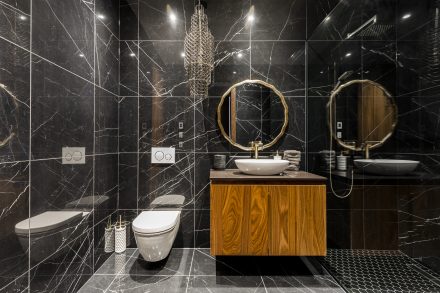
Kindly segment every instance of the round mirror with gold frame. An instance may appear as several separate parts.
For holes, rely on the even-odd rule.
[[[217,108],[217,120],[220,131],[226,140],[232,145],[242,150],[251,151],[252,147],[248,146],[250,142],[257,141],[261,141],[262,145],[261,150],[266,149],[276,144],[285,133],[288,123],[288,107],[285,99],[282,93],[271,84],[260,80],[246,80],[233,85],[223,94]]]
[[[334,88],[327,105],[328,119],[328,125],[331,135],[341,147],[355,151],[364,151],[368,144],[368,149],[373,149],[379,147],[388,139],[392,136],[397,123],[397,107],[392,96],[383,86],[376,82],[369,80],[352,80]]]

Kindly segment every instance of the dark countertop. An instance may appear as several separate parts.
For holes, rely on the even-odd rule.
[[[251,175],[245,174],[241,172],[237,169],[228,169],[224,170],[210,170],[210,177],[211,181],[216,182],[237,182],[260,181],[283,182],[289,182],[296,183],[294,182],[321,183],[326,183],[327,178],[321,176],[306,172],[302,171],[285,171],[283,175],[260,176],[256,175]]]
[[[410,174],[401,176],[390,176],[378,175],[362,173],[356,169],[353,175],[354,184],[373,185],[379,184],[386,185],[410,185],[424,183],[422,184],[427,184],[440,185],[440,175],[423,172],[414,172]],[[331,170],[332,178],[337,180],[339,179],[347,182],[351,181],[351,171],[343,171]],[[319,172],[324,176],[330,177],[330,171],[326,171],[324,172]]]

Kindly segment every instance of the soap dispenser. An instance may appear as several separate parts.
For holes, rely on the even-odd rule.
[[[272,158],[275,160],[281,160],[282,157],[279,155],[278,151],[277,151],[275,156]]]

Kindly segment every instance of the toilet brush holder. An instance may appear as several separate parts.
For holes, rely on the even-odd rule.
[[[131,230],[130,227],[130,223],[129,221],[125,221],[124,223],[123,221],[123,225],[125,225],[126,229],[126,247],[129,247],[131,244],[130,234]]]
[[[105,228],[104,243],[104,252],[109,253],[114,251],[115,247],[115,232],[114,227],[110,227],[112,228]]]
[[[117,253],[121,253],[125,251],[126,249],[126,240],[127,234],[126,230],[127,230],[125,225],[120,225],[115,227],[115,252]]]

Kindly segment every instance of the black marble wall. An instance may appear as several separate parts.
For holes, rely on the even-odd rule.
[[[284,138],[274,149],[295,149],[303,151],[301,168],[315,172],[318,167],[316,156],[319,151],[330,147],[326,119],[326,103],[338,77],[347,70],[354,70],[350,79],[362,78],[374,80],[384,85],[395,97],[399,110],[399,123],[393,137],[380,149],[373,152],[373,157],[409,158],[422,160],[422,171],[435,172],[437,159],[436,134],[437,120],[435,81],[425,81],[438,73],[437,68],[423,60],[427,56],[435,60],[434,51],[425,49],[429,37],[425,32],[428,24],[434,25],[433,15],[437,2],[428,0],[421,5],[402,0],[372,1],[339,1],[335,0],[281,1],[246,0],[236,1],[208,1],[207,13],[210,28],[215,40],[215,67],[208,97],[194,98],[189,95],[182,57],[185,33],[190,29],[189,21],[196,1],[120,0],[121,29],[120,44],[121,59],[120,76],[120,163],[119,167],[120,193],[120,210],[129,217],[134,217],[142,210],[150,208],[150,203],[158,196],[169,193],[183,194],[186,200],[182,214],[181,231],[174,246],[181,247],[209,247],[209,171],[213,154],[246,155],[228,144],[219,133],[216,120],[216,108],[222,94],[234,83],[251,78],[270,82],[283,92],[289,105],[289,128]],[[332,194],[328,194],[329,235],[344,244],[346,235],[340,227],[350,214],[356,215],[363,232],[359,234],[360,248],[393,249],[405,246],[398,223],[411,204],[406,201],[406,207],[401,206],[400,193],[387,192],[393,203],[378,199],[380,191],[375,190],[374,198],[368,198],[370,187],[361,184],[357,187],[360,200],[354,199],[363,208],[343,208]],[[172,146],[176,148],[177,164],[169,166],[159,166],[150,164],[151,146]],[[347,40],[347,34],[354,31],[375,14],[379,22],[365,35],[357,35]],[[427,218],[438,212],[438,204],[428,211],[420,210],[417,216],[430,224],[417,226],[422,232],[417,235],[426,235],[425,226],[439,226]],[[381,229],[363,229],[374,227],[389,227],[393,232],[384,236]],[[183,138],[178,137],[178,122],[184,122]],[[249,10],[254,12],[254,22],[248,21]],[[427,241],[434,245],[438,239],[428,237]],[[433,248],[430,255],[439,254]],[[420,224],[420,220],[414,220],[413,225]]]
[[[0,141],[12,134],[10,141],[0,148],[0,292],[75,292],[104,260],[102,232],[106,218],[116,211],[118,196],[118,165],[119,45],[119,9],[118,0],[67,1],[49,0],[8,0],[0,2],[0,83],[7,88],[0,88]],[[73,204],[76,200],[93,198],[86,208],[88,212],[72,231],[67,231],[62,242],[57,243],[55,238],[48,240],[61,255],[57,257],[52,253],[35,262],[33,257],[42,252],[36,243],[38,236],[31,235],[27,252],[23,249],[14,230],[15,224],[23,220],[47,211],[80,210],[78,205]],[[63,146],[86,147],[86,165],[61,165],[61,150]],[[107,199],[103,204],[96,204],[98,199]]]
[[[306,78],[306,1],[289,0],[285,1],[242,0],[238,1],[208,1],[207,13],[210,28],[215,40],[215,67],[208,97],[194,98],[189,95],[183,61],[185,32],[190,30],[190,18],[194,11],[194,1],[126,0],[120,2],[121,25],[120,46],[121,53],[120,154],[120,209],[133,216],[142,210],[150,208],[149,204],[158,196],[166,194],[182,194],[186,199],[182,213],[181,230],[175,243],[175,247],[209,247],[209,173],[213,154],[248,154],[230,146],[220,135],[215,116],[217,105],[223,93],[235,83],[247,79],[260,79],[274,84],[286,97],[289,108],[290,120],[288,132],[276,148],[283,149],[296,149],[306,153],[306,102],[305,98]],[[176,164],[168,166],[151,165],[151,146],[172,146],[176,148]],[[178,122],[184,123],[183,138],[178,137]],[[254,22],[248,21],[248,12],[253,9],[255,18]],[[177,18],[174,22],[170,18],[171,13]],[[304,169],[307,163],[305,155],[303,161]]]

